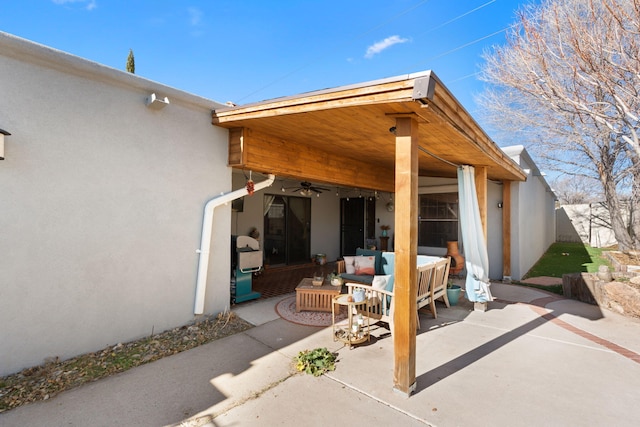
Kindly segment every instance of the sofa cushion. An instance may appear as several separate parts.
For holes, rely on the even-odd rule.
[[[385,274],[382,268],[382,256],[383,252],[378,250],[368,250],[370,249],[356,248],[356,256],[375,256],[375,274],[381,274],[379,275]]]
[[[371,276],[375,275],[375,256],[357,256],[354,261],[355,269],[355,274],[358,275],[371,275]]]
[[[387,275],[392,275],[396,272],[394,272],[394,267],[395,253],[393,252],[384,252],[383,254],[382,252],[381,263],[381,267],[383,271],[382,274]]]
[[[373,280],[374,276],[372,275],[359,275],[343,273],[340,275],[343,279],[344,284],[345,283],[354,282],[360,283],[371,284]]]
[[[375,275],[372,281],[372,288],[377,289],[386,289],[388,282],[391,277],[390,275]]]
[[[345,262],[345,273],[348,274],[355,274],[355,266],[354,261],[355,263],[355,257],[353,256],[345,256],[343,258]]]

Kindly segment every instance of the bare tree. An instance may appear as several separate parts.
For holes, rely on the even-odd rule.
[[[597,180],[586,178],[588,177],[577,176],[567,177],[556,178],[552,183],[552,187],[561,204],[583,204],[596,202],[602,200],[602,196],[599,190],[599,184]]]
[[[640,249],[640,215],[635,215],[627,222],[622,214],[621,201],[627,198],[631,203],[631,211],[636,212],[640,201],[640,0],[543,0],[541,4],[529,6],[518,13],[518,21],[509,32],[506,44],[485,55],[483,79],[493,86],[480,97],[491,124],[527,145],[546,167],[572,175],[598,179],[603,195],[611,217],[611,225],[621,250]]]

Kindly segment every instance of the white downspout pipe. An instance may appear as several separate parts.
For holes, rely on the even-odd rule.
[[[195,251],[199,254],[199,261],[195,297],[194,314],[198,315],[204,313],[204,307],[209,260],[209,255],[212,235],[213,217],[213,212],[216,207],[230,202],[248,194],[246,187],[241,189],[222,194],[208,201],[205,206],[200,248]],[[269,174],[266,180],[254,185],[254,191],[258,191],[272,185],[275,179],[275,175]]]

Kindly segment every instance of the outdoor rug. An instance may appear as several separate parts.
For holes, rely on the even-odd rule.
[[[296,296],[291,296],[282,300],[276,305],[275,309],[279,316],[288,321],[296,324],[308,326],[323,327],[332,326],[332,312],[324,312],[306,311],[296,312]],[[346,313],[342,311],[338,314],[336,314],[336,322],[346,319]]]

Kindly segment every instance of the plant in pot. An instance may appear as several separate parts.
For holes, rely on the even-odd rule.
[[[390,226],[388,225],[381,225],[380,227],[382,231],[381,234],[382,237],[384,237],[388,236],[388,231],[390,228]]]
[[[330,284],[337,287],[343,285],[343,279],[340,275],[335,272],[332,272],[330,276],[330,281],[329,279]]]
[[[447,284],[447,297],[449,301],[450,305],[454,306],[457,305],[461,290],[461,288],[459,285],[455,285],[452,280],[449,280]]]

